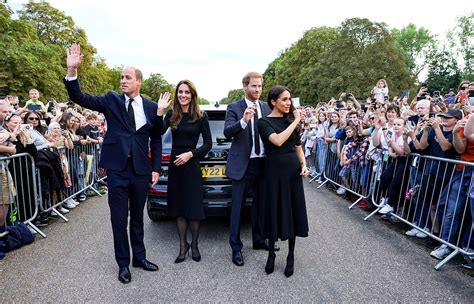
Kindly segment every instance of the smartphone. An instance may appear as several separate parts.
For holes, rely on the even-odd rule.
[[[336,108],[338,109],[343,108],[343,104],[342,101],[338,100],[337,102],[336,100]]]
[[[29,130],[33,127],[29,124],[21,124],[20,127],[20,129]]]
[[[41,110],[41,106],[39,105],[30,104],[27,106],[27,110],[28,109],[32,111],[37,111]]]
[[[388,130],[386,135],[386,139],[389,140],[393,139],[392,138],[392,134],[393,134],[391,130]]]
[[[384,96],[384,100],[385,102],[389,100],[389,96]]]
[[[409,119],[406,123],[407,128],[411,130],[412,129],[414,128],[414,122],[410,120]]]

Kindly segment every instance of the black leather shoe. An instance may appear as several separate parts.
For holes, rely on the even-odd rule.
[[[147,271],[158,271],[159,267],[156,264],[152,263],[146,259],[142,259],[144,260],[134,261],[133,260],[132,266],[135,267],[139,267]]]
[[[232,261],[235,265],[239,266],[243,266],[244,264],[244,260],[241,251],[233,251],[232,256]]]
[[[262,241],[264,242],[254,243],[253,244],[253,249],[256,250],[264,250],[269,251],[269,246],[267,241]],[[276,243],[274,246],[274,251],[279,251],[280,249],[278,245]]]
[[[128,267],[121,267],[119,268],[118,279],[119,281],[124,284],[130,283],[131,279],[131,274]]]

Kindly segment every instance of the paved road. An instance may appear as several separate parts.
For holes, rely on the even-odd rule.
[[[48,239],[37,238],[35,243],[9,254],[0,264],[0,302],[38,303],[51,302],[71,303],[80,302],[109,303],[140,302],[276,302],[456,302],[471,303],[474,296],[474,277],[452,265],[435,272],[433,268],[435,261],[429,257],[429,250],[408,239],[379,220],[363,221],[364,211],[347,209],[348,203],[327,190],[317,190],[311,185],[306,185],[307,205],[310,223],[310,237],[303,239],[297,239],[295,273],[289,280],[283,275],[287,244],[280,242],[282,249],[277,255],[275,272],[269,276],[263,272],[267,253],[250,249],[250,227],[248,221],[243,230],[245,267],[237,267],[232,264],[228,241],[228,224],[226,219],[212,219],[205,222],[201,234],[200,247],[203,258],[198,264],[189,258],[182,264],[173,264],[178,251],[177,233],[173,222],[154,223],[146,219],[145,226],[145,236],[149,259],[158,263],[161,269],[156,273],[149,273],[132,267],[132,283],[124,286],[116,280],[117,270],[113,256],[111,230],[107,203],[105,198],[90,198],[70,214],[70,223],[57,222],[45,228]]]

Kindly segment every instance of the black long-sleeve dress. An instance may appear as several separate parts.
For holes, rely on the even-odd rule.
[[[202,220],[205,218],[202,200],[202,177],[200,167],[200,158],[204,157],[212,147],[212,139],[208,119],[206,114],[199,120],[195,122],[190,122],[191,119],[188,113],[183,113],[183,117],[176,130],[172,130],[172,143],[171,158],[168,169],[168,184],[167,201],[168,215],[176,217],[181,216],[191,220]],[[189,161],[179,166],[173,165],[177,155],[184,153],[191,151],[193,156]],[[170,121],[172,110],[169,110],[165,116],[163,123],[163,134],[170,126]],[[196,148],[199,138],[202,133],[203,143],[199,148]]]
[[[279,147],[273,144],[269,140],[269,136],[273,133],[280,133],[288,127],[289,123],[282,117],[265,117],[258,120],[258,129],[265,147],[266,158],[265,160],[264,197],[261,208],[262,236],[266,239],[273,241],[278,239],[285,240],[297,237],[304,237],[308,236],[308,224],[303,184],[301,174],[301,166],[296,151],[296,145],[301,145],[300,137],[292,134],[284,144]]]

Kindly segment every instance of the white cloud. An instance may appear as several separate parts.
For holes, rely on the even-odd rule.
[[[106,59],[110,66],[133,65],[142,69],[145,74],[160,73],[170,82],[175,83],[186,77],[195,83],[201,96],[212,101],[225,97],[228,91],[240,87],[242,76],[252,69],[263,73],[268,64],[283,50],[299,39],[306,30],[320,26],[337,26],[347,18],[355,17],[368,18],[373,21],[386,23],[391,27],[401,28],[411,22],[443,37],[446,31],[454,26],[456,17],[464,15],[472,10],[471,0],[453,0],[448,3],[427,1],[322,1],[300,0],[286,1],[278,0],[200,1],[184,0],[180,1],[110,0],[84,0],[78,1],[50,0],[51,5],[63,11],[74,19],[77,25],[85,30],[92,45],[96,47],[100,56]],[[17,11],[26,0],[7,1]]]

